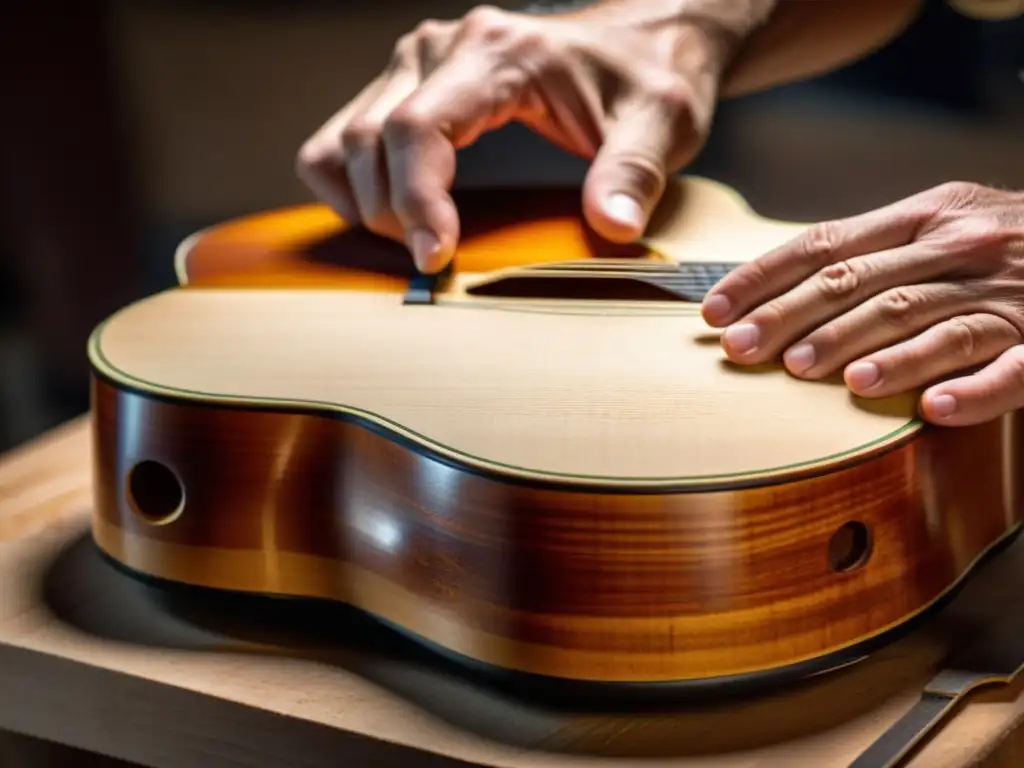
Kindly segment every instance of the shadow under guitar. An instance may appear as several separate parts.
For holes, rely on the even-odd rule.
[[[48,565],[41,586],[43,602],[57,619],[85,633],[118,643],[210,653],[246,653],[281,656],[337,667],[386,689],[456,727],[513,746],[559,753],[644,758],[728,753],[761,747],[829,730],[876,709],[899,692],[928,679],[952,642],[971,633],[971,618],[942,615],[921,630],[885,648],[868,661],[787,686],[783,695],[777,692],[726,700],[699,699],[666,707],[664,701],[640,713],[634,700],[617,708],[613,703],[551,698],[510,679],[492,679],[436,653],[354,609],[327,603],[234,594],[228,595],[192,588],[168,588],[132,578],[106,560],[84,530]]]

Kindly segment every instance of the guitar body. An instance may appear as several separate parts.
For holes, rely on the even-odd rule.
[[[94,372],[95,541],[108,556],[134,573],[182,584],[279,596],[323,598],[350,604],[463,661],[522,675],[603,684],[671,683],[682,687],[813,673],[852,662],[943,601],[987,553],[1016,532],[1020,523],[1021,425],[1016,414],[979,426],[945,431],[918,422],[913,395],[876,401],[853,398],[840,380],[814,384],[789,377],[780,365],[747,369],[729,364],[699,313],[699,299],[723,271],[792,237],[802,226],[760,218],[723,185],[691,176],[669,189],[643,242],[623,249],[596,242],[580,220],[578,190],[477,191],[462,195],[463,237],[452,274],[433,283],[419,279],[404,248],[345,225],[323,206],[303,206],[240,219],[190,237],[176,255],[181,286],[132,304],[96,328],[88,348]]]

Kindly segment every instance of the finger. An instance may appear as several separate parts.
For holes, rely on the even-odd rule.
[[[496,69],[484,56],[456,54],[436,69],[409,98],[393,111],[385,124],[383,134],[391,192],[391,204],[403,228],[419,270],[428,273],[437,272],[449,262],[459,236],[459,219],[450,192],[456,169],[456,146],[477,135],[483,125],[494,125],[496,116],[511,119],[515,103],[525,85],[525,78],[506,67]]]
[[[683,92],[649,97],[645,102],[625,108],[619,118],[612,123],[585,179],[583,194],[583,208],[586,219],[599,235],[614,242],[630,242],[643,234],[652,211],[664,192],[668,174],[683,165],[688,159],[684,148],[695,147],[699,144],[692,118],[687,94]]]
[[[923,418],[935,424],[945,426],[966,426],[985,422],[1017,409],[1024,407],[1024,344],[1018,344],[1003,352],[997,359],[976,373],[941,383],[926,390],[921,399],[921,413]]]
[[[361,222],[354,194],[349,182],[341,140],[342,133],[350,118],[365,106],[372,102],[386,85],[386,78],[382,75],[371,82],[344,107],[336,113],[302,145],[297,155],[295,169],[298,176],[316,197],[331,208],[351,226]]]
[[[801,378],[815,380],[828,377],[855,359],[904,341],[932,326],[962,315],[984,310],[984,303],[973,285],[960,283],[930,283],[893,288],[880,294],[816,329],[785,351],[783,360],[790,373]]]
[[[981,313],[956,317],[933,326],[914,337],[859,359],[846,367],[844,373],[845,382],[853,393],[865,397],[885,397],[913,390],[946,376],[989,362],[1013,346],[1024,342],[1021,334],[1014,325],[998,316]]]
[[[946,270],[942,260],[935,259],[929,249],[914,244],[908,246],[851,258],[828,265],[784,294],[765,303],[727,329],[722,336],[723,346],[730,358],[740,363],[760,363],[774,358],[786,347],[815,328],[888,289],[925,282],[941,275]]]
[[[928,211],[926,206],[919,195],[860,215],[813,225],[796,237],[754,260],[739,266],[724,277],[706,296],[702,306],[702,313],[706,322],[715,327],[727,325],[763,303],[780,295],[828,265],[869,253],[895,249],[912,242]]]
[[[363,110],[352,116],[342,131],[342,145],[347,177],[361,220],[366,227],[377,233],[400,241],[404,239],[403,229],[390,204],[390,188],[381,135],[387,116],[413,93],[419,81],[418,72],[410,68],[396,71],[377,95]]]

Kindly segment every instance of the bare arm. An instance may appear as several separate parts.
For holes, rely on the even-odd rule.
[[[753,33],[739,53],[724,79],[721,94],[726,99],[826,73],[863,57],[897,37],[917,17],[924,0],[780,0],[768,23]]]
[[[629,242],[641,233],[669,175],[688,165],[704,143],[719,99],[810,76],[842,65],[893,38],[915,17],[921,0],[579,0],[569,4],[544,2],[549,18],[480,5],[456,21],[426,21],[397,42],[391,64],[303,144],[297,159],[297,171],[315,193],[351,222],[359,222],[378,234],[407,243],[421,271],[433,272],[447,264],[461,235],[459,216],[449,192],[455,178],[456,150],[510,121],[521,122],[560,147],[592,161],[583,188],[583,211],[590,225],[607,240]]]
[[[700,19],[708,29],[736,39],[725,47],[733,60],[722,83],[720,97],[730,98],[823,74],[859,59],[899,36],[920,12],[924,0],[758,0],[752,3],[741,0],[677,0],[660,3],[660,7],[678,7],[681,20],[688,24]],[[536,0],[522,9],[534,13],[563,13],[574,10],[604,12],[616,6],[630,6],[629,0]],[[957,7],[1009,2],[1014,0],[950,0]]]

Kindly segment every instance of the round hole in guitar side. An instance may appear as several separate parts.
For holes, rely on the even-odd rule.
[[[841,526],[830,538],[828,552],[830,566],[835,572],[843,573],[856,570],[864,566],[870,558],[872,550],[872,537],[869,529],[865,524],[858,521],[850,521]]]
[[[169,467],[159,462],[151,460],[144,460],[135,465],[129,473],[127,480],[127,496],[133,511],[146,522],[155,525],[165,525],[173,521],[182,513],[185,503],[185,494],[183,485],[178,477]]]

